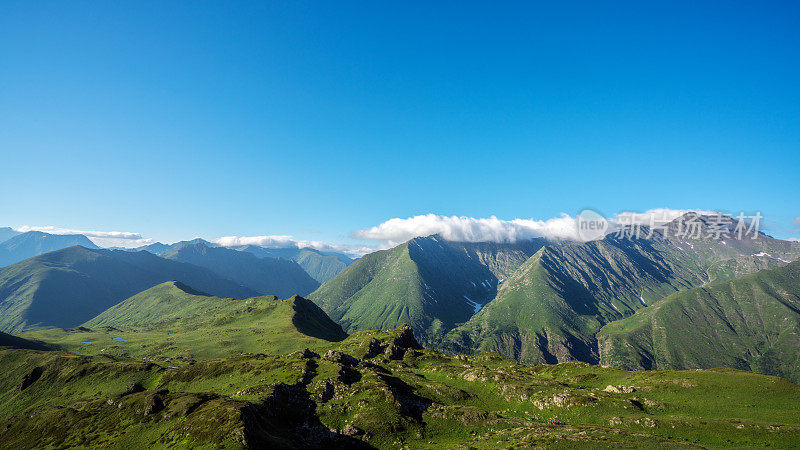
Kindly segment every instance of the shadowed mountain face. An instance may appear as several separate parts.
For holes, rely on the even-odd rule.
[[[434,342],[459,322],[465,321],[495,296],[498,283],[538,250],[545,243],[542,239],[514,244],[474,243],[447,242],[436,235],[414,239],[394,249],[372,253],[357,260],[340,274],[320,287],[310,297],[348,331],[379,328],[386,329],[409,323],[423,342]]]
[[[549,243],[541,239],[510,244],[448,242],[436,236],[414,239],[393,249],[366,255],[309,296],[349,332],[375,328],[390,328],[404,322],[410,323],[425,344],[462,352],[495,351],[523,362],[542,363],[576,360],[597,363],[600,359],[596,335],[603,325],[627,317],[673,293],[713,282],[727,280],[763,269],[779,267],[800,256],[800,243],[781,241],[762,234],[744,233],[739,240],[735,232],[736,223],[729,217],[713,217],[690,214],[652,231],[643,226],[638,237],[633,230],[589,243]],[[691,234],[681,227],[690,223],[696,229]],[[715,231],[725,231],[717,237]]]
[[[0,227],[0,243],[4,242],[9,239],[22,233],[20,233],[9,227]]]
[[[268,248],[252,245],[231,248],[232,249],[253,254],[259,258],[268,259],[275,259],[279,258],[296,262],[308,275],[319,283],[322,283],[329,280],[346,268],[354,260],[343,254],[339,253],[323,252],[310,248],[289,247],[285,248]],[[195,239],[190,241],[183,241],[171,244],[156,243],[134,249],[121,249],[131,251],[137,251],[144,250],[161,256],[170,251],[189,244],[202,244],[208,247],[220,247],[207,241],[200,239]]]
[[[172,260],[184,262],[207,268],[222,276],[237,282],[261,294],[274,295],[285,298],[295,295],[307,295],[320,285],[312,278],[295,262],[290,260],[259,258],[249,252],[242,252],[222,247],[213,247],[202,241],[190,241],[162,253],[162,257]]]
[[[724,366],[776,375],[795,381],[800,381],[800,260],[779,268],[764,270],[732,280],[671,294],[652,307],[643,309],[631,316],[604,326],[598,335],[602,364],[631,369],[689,369]]]
[[[52,327],[73,327],[78,325],[133,294],[165,281],[176,280],[195,287],[199,290],[224,297],[247,298],[258,294],[254,291],[224,278],[207,269],[193,265],[165,259],[146,252],[132,252],[91,249],[75,246],[31,258],[13,265],[0,269],[0,330],[13,333]]]
[[[44,350],[55,349],[57,346],[45,344],[41,342],[22,338],[4,333],[0,332],[0,347],[4,347],[21,349]]]
[[[604,324],[624,318],[672,293],[717,281],[725,280],[766,268],[779,267],[800,256],[800,244],[776,240],[762,234],[756,240],[749,236],[739,240],[677,237],[674,232],[655,232],[651,239],[611,235],[600,241],[545,247],[516,271],[500,288],[496,298],[466,323],[450,332],[442,343],[442,347],[463,351],[495,351],[521,361],[536,363],[578,360],[596,363],[600,360],[596,334]],[[708,218],[689,215],[683,219],[699,219],[701,234],[708,232]]]
[[[345,255],[337,253],[329,253],[323,252],[310,248],[298,248],[294,247],[286,248],[267,248],[251,245],[236,248],[236,250],[247,252],[255,255],[260,258],[281,258],[295,261],[299,265],[313,278],[321,284],[331,279],[346,268],[353,260]]]
[[[88,248],[99,248],[84,235],[57,235],[45,233],[37,231],[31,231],[16,235],[5,241],[0,244],[0,267],[13,264],[31,257],[73,246],[78,245]]]

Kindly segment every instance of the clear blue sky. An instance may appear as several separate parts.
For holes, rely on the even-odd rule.
[[[0,3],[0,225],[49,225],[79,229],[131,231],[166,241],[195,236],[289,234],[303,238],[346,242],[350,233],[392,218],[428,213],[501,218],[547,218],[592,207],[605,213],[661,207],[762,211],[776,233],[788,236],[800,209],[800,7],[797,2],[635,2],[614,4],[549,2],[260,2],[231,6],[224,2],[4,2]]]

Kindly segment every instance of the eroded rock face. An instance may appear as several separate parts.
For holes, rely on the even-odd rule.
[[[341,430],[341,434],[347,436],[355,436],[359,435],[364,434],[364,431],[350,424],[348,424]]]
[[[620,385],[608,385],[604,390],[605,392],[614,393],[632,393],[636,391],[636,388],[632,386]]]
[[[163,410],[165,407],[164,401],[162,399],[159,395],[154,395],[147,400],[147,405],[144,414],[146,416],[157,413]]]
[[[328,361],[338,363],[344,366],[351,367],[358,365],[359,361],[354,357],[350,355],[333,350],[329,350],[322,358]]]
[[[383,353],[386,347],[382,342],[375,338],[372,338],[369,343],[367,352],[364,359],[369,359]]]
[[[29,373],[24,376],[20,386],[20,391],[24,390],[37,381],[41,376],[44,371],[43,367],[36,367]]]
[[[402,326],[400,334],[393,342],[394,345],[405,349],[415,349],[419,350],[423,348],[416,339],[413,332],[412,328],[407,324]]]

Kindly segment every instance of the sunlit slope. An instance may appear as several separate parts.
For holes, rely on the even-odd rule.
[[[310,301],[299,297],[282,300],[272,296],[251,298],[244,300],[226,299],[205,295],[177,282],[166,282],[140,293],[114,306],[78,328],[45,330],[26,334],[24,336],[58,344],[67,349],[86,354],[103,354],[159,360],[191,359],[220,357],[244,352],[278,354],[299,350],[307,347],[316,348],[330,341],[339,341],[346,336],[341,327],[328,318],[322,310]]]
[[[95,447],[362,448],[458,448],[553,447],[557,448],[706,447],[765,447],[792,448],[800,445],[800,387],[783,379],[733,370],[630,372],[573,362],[552,366],[524,366],[490,353],[458,358],[419,348],[407,328],[384,332],[364,331],[316,352],[297,352],[282,355],[250,354],[169,366],[147,362],[120,361],[113,357],[19,350],[0,350],[0,435],[4,446],[16,448],[51,447]]]
[[[309,296],[348,331],[394,328],[404,323],[409,323],[423,342],[435,343],[449,330],[458,324],[467,320],[481,307],[494,298],[499,282],[543,246],[543,240],[527,241],[515,244],[475,243],[448,242],[437,236],[415,238],[392,249],[366,255],[347,267],[344,271]]]
[[[283,298],[287,298],[293,295],[307,295],[318,287],[319,283],[309,276],[296,262],[284,259],[266,258],[260,258],[248,252],[242,252],[222,247],[214,247],[201,240],[187,242],[169,249],[161,254],[163,258],[192,264],[209,269],[219,275],[248,287],[261,295],[275,295]]]
[[[353,260],[345,255],[337,253],[331,253],[323,252],[310,248],[298,248],[294,247],[284,248],[267,248],[251,245],[247,245],[236,248],[237,250],[251,253],[261,258],[281,258],[294,261],[304,269],[309,275],[320,283],[323,283],[331,279],[345,269]]]
[[[602,363],[632,369],[687,369],[725,366],[782,376],[794,381],[800,380],[800,260],[780,268],[762,271],[733,280],[717,283],[671,295],[651,307],[643,309],[632,316],[609,324],[602,328],[598,336]]]
[[[450,332],[441,346],[458,351],[497,351],[506,356],[533,363],[579,360],[595,363],[600,360],[596,334],[603,325],[627,317],[673,293],[767,268],[779,267],[800,256],[800,243],[775,240],[765,235],[737,240],[676,238],[673,230],[668,234],[656,233],[649,239],[611,235],[600,241],[547,246],[524,264],[501,285],[496,298],[463,325]],[[693,215],[701,224],[701,235],[708,232],[708,217]]]

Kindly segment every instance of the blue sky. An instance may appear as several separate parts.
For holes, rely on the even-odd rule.
[[[223,2],[4,2],[0,3],[0,143],[3,165],[0,181],[0,224],[127,231],[164,242],[193,237],[289,235],[299,239],[358,244],[351,234],[389,220],[431,213],[450,216],[546,219],[590,207],[607,214],[665,207],[763,213],[773,235],[799,237],[800,189],[800,8],[796,2],[638,2],[609,4],[548,2],[263,2],[228,5]]]

